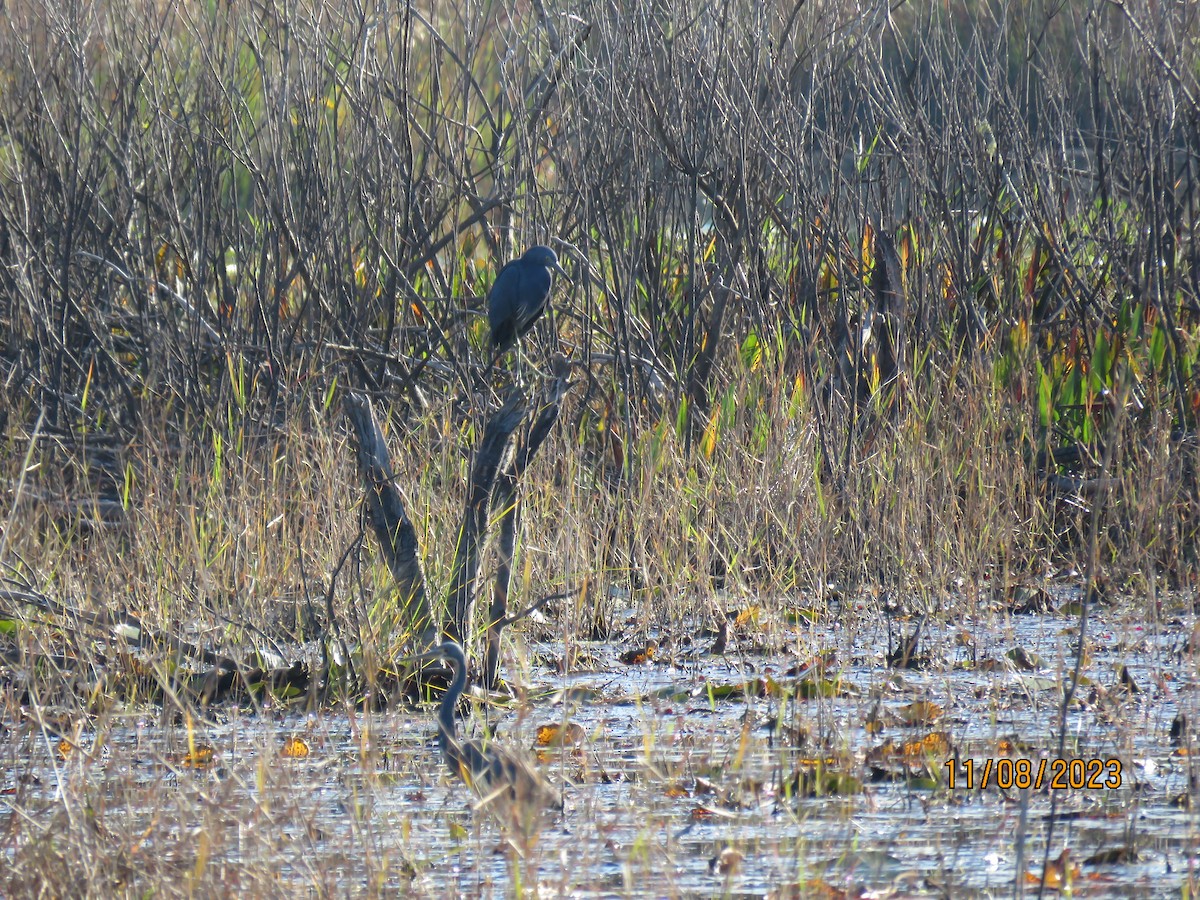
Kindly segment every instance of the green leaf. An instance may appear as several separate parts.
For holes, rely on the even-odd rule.
[[[1155,371],[1161,371],[1166,356],[1167,346],[1167,335],[1162,321],[1160,320],[1156,325],[1151,336],[1150,350],[1153,367]]]
[[[751,331],[743,341],[740,350],[740,356],[743,367],[749,371],[757,371],[761,365],[763,354],[763,349],[756,333]]]
[[[1051,379],[1039,360],[1036,365],[1038,381],[1038,392],[1037,405],[1040,425],[1044,428],[1050,428],[1054,420],[1054,414]]]
[[[1099,392],[1112,384],[1112,348],[1104,333],[1102,332],[1097,335],[1092,357],[1091,373],[1092,377],[1092,390]]]

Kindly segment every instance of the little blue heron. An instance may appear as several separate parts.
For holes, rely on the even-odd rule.
[[[495,279],[488,296],[488,314],[492,343],[498,355],[510,347],[529,331],[543,312],[550,297],[554,272],[570,279],[559,263],[555,251],[543,245],[535,245],[527,250],[520,258],[512,260],[503,266]]]
[[[533,841],[546,813],[561,810],[560,797],[540,773],[523,760],[507,752],[493,743],[485,745],[477,741],[460,741],[456,733],[455,710],[466,685],[467,667],[464,651],[458,643],[447,639],[436,649],[414,659],[442,658],[451,664],[453,677],[440,705],[438,717],[439,744],[447,766],[466,783],[479,798],[478,806],[491,812],[502,825],[512,826],[526,845]]]

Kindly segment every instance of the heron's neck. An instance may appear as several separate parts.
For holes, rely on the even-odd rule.
[[[440,749],[445,753],[453,753],[459,750],[455,723],[456,705],[465,688],[467,675],[465,666],[459,665],[456,661],[453,665],[454,674],[452,681],[445,694],[440,706],[438,728]]]

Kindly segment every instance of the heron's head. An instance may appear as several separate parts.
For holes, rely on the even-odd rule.
[[[571,280],[559,263],[557,253],[549,247],[542,245],[536,245],[529,248],[522,256],[522,260],[532,264],[539,265],[556,272],[566,279]]]
[[[461,665],[465,664],[465,653],[461,645],[451,639],[447,639],[436,648],[419,654],[401,658],[406,662],[419,662],[435,660],[441,660]]]
[[[450,639],[446,639],[434,652],[435,655],[446,661],[462,666],[466,665],[465,653],[461,645]]]

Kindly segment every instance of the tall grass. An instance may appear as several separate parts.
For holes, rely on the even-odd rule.
[[[526,478],[517,589],[530,597],[571,587],[583,591],[564,627],[594,632],[626,591],[653,623],[718,614],[733,593],[824,609],[832,585],[859,597],[901,596],[933,612],[976,602],[993,586],[1080,559],[1079,537],[1118,388],[1132,386],[1116,459],[1117,499],[1104,513],[1103,565],[1130,583],[1194,584],[1197,540],[1198,283],[1195,182],[1200,172],[1198,10],[1193,4],[911,3],[864,13],[856,3],[463,4],[12,3],[0,39],[0,320],[3,324],[5,478],[14,488],[33,421],[46,415],[26,486],[6,524],[8,573],[81,604],[117,604],[222,648],[304,636],[302,605],[320,609],[333,569],[357,531],[356,485],[334,397],[349,387],[371,392],[389,412],[399,480],[415,513],[434,587],[443,585],[481,410],[476,372],[487,358],[481,300],[499,263],[528,243],[555,239],[574,273],[532,353],[565,350],[580,366],[558,439]],[[386,660],[402,637],[388,608],[387,577],[368,552],[332,590],[337,617],[357,623]],[[1052,475],[1074,477],[1078,490],[1051,489]]]

